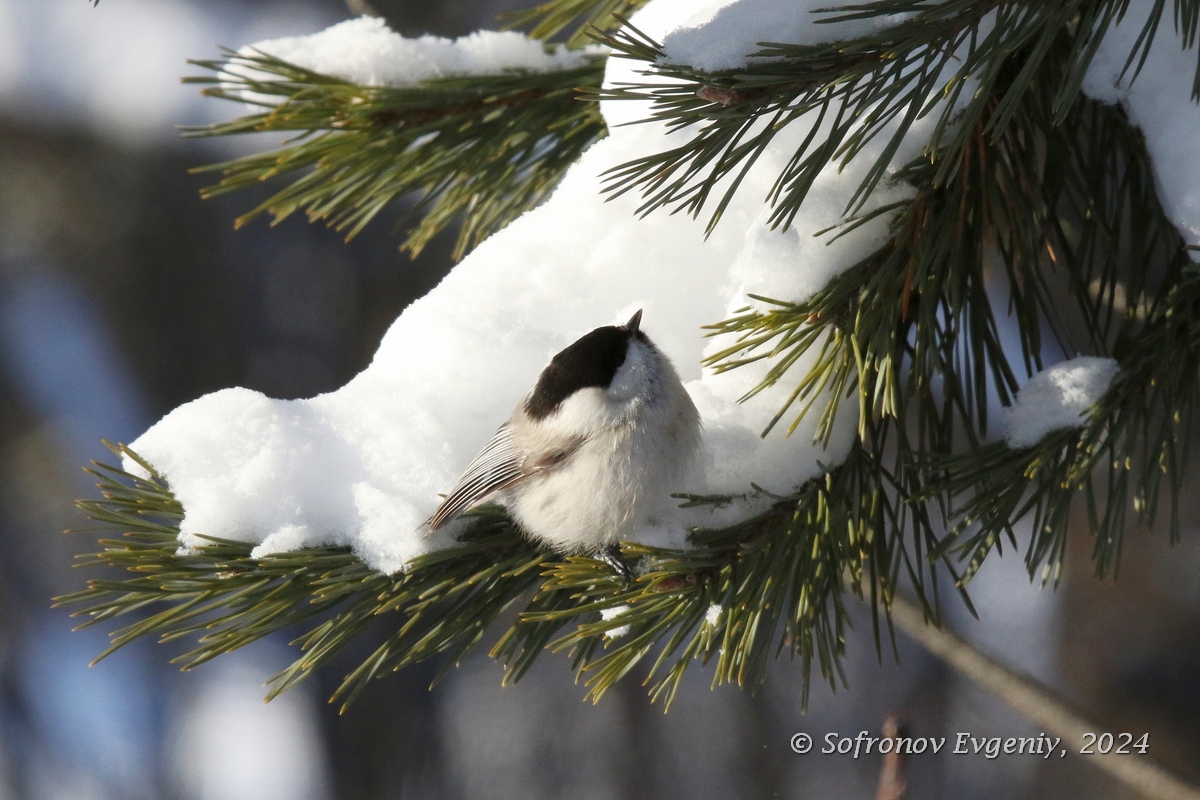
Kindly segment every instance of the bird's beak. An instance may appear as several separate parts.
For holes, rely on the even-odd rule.
[[[638,332],[643,311],[642,309],[639,309],[630,319],[625,326],[631,333],[636,333]]]

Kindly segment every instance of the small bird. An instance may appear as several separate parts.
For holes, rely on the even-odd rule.
[[[432,532],[471,508],[497,495],[524,533],[564,554],[596,553],[628,580],[629,570],[620,559],[615,544],[642,524],[651,524],[670,501],[670,493],[681,489],[700,448],[700,416],[669,359],[640,331],[641,309],[623,326],[597,327],[554,356],[509,418],[471,463],[427,523]]]

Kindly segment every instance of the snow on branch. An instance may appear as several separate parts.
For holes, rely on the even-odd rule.
[[[431,35],[409,38],[390,30],[382,18],[358,17],[334,25],[316,34],[267,40],[244,46],[238,50],[238,56],[245,58],[266,55],[313,72],[365,86],[411,87],[435,78],[498,74],[509,71],[540,72],[573,70],[587,65],[591,56],[602,55],[602,49],[594,46],[576,50],[550,45],[513,31],[480,31],[453,40]],[[233,63],[253,66],[253,62],[240,62],[235,58]]]
[[[1018,394],[1006,417],[1007,434],[1006,441],[1012,448],[1031,447],[1050,431],[1080,427],[1083,423],[1083,414],[1092,408],[1109,387],[1118,372],[1118,363],[1112,358],[1079,357],[1060,363],[1038,374],[1028,381]]]
[[[249,105],[257,112],[233,121],[188,130],[190,136],[224,136],[264,130],[299,133],[278,149],[198,169],[221,174],[221,181],[202,192],[208,197],[287,177],[292,182],[237,220],[240,226],[267,212],[278,221],[300,210],[353,238],[385,208],[398,208],[421,221],[409,231],[403,247],[415,256],[438,232],[460,223],[455,258],[545,199],[568,168],[592,142],[606,135],[596,104],[579,102],[579,91],[599,87],[606,56],[596,48],[570,51],[551,47],[516,33],[481,32],[454,41],[438,37],[405,38],[387,29],[379,19],[362,18],[341,23],[314,35],[260,42],[218,60],[194,62],[216,74],[186,80],[209,86],[204,94]]]

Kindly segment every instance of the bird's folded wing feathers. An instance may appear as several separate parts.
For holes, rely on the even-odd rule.
[[[428,521],[429,529],[433,531],[497,492],[521,480],[526,475],[521,467],[522,457],[513,444],[510,428],[506,425],[501,427],[488,443],[469,465],[457,483]]]

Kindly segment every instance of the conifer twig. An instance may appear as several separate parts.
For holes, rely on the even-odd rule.
[[[566,171],[590,144],[607,134],[596,103],[578,102],[580,90],[595,91],[600,85],[606,57],[595,53],[579,55],[579,66],[544,72],[514,70],[493,74],[432,78],[410,87],[368,86],[317,73],[266,54],[241,54],[228,49],[223,59],[191,62],[212,71],[214,75],[186,78],[184,82],[205,85],[204,95],[255,106],[256,112],[229,122],[185,129],[189,137],[210,137],[268,131],[295,133],[295,137],[277,149],[195,169],[221,174],[220,182],[201,191],[206,198],[266,182],[286,179],[291,182],[237,220],[238,227],[265,213],[279,221],[300,210],[353,238],[386,207],[401,207],[401,199],[419,195],[405,214],[420,220],[407,234],[403,247],[414,256],[439,232],[461,222],[454,257],[459,259],[476,244],[546,198]]]
[[[545,40],[555,37],[565,30],[572,29],[566,40],[567,47],[579,47],[592,42],[596,33],[615,29],[626,18],[645,4],[648,0],[546,0],[535,6],[500,14],[506,28],[517,28],[528,27],[530,36]]]
[[[694,530],[690,549],[676,550],[625,543],[623,557],[639,566],[640,577],[629,585],[602,560],[582,557],[559,558],[528,543],[494,506],[476,512],[477,522],[457,545],[414,558],[402,574],[384,575],[370,568],[345,547],[309,548],[254,558],[251,543],[204,537],[204,543],[179,552],[179,524],[184,511],[160,475],[126,446],[111,447],[150,474],[146,479],[100,463],[88,471],[98,479],[102,499],[79,502],[103,537],[100,551],[80,557],[81,565],[122,567],[134,577],[91,579],[85,589],[55,599],[58,605],[76,606],[85,626],[133,619],[111,633],[112,644],[99,658],[144,635],[167,640],[195,637],[195,646],[175,660],[187,669],[279,631],[303,624],[297,660],[271,681],[270,697],[306,678],[371,625],[390,621],[391,631],[380,646],[345,678],[333,697],[348,705],[371,679],[423,660],[441,657],[440,677],[473,650],[508,607],[523,610],[490,650],[505,666],[506,680],[518,680],[547,648],[566,652],[595,700],[641,664],[651,696],[669,706],[689,665],[714,662],[714,683],[756,684],[764,680],[771,659],[785,653],[801,661],[805,703],[814,672],[831,685],[842,684],[847,592],[885,604],[902,572],[927,593],[927,608],[936,605],[936,581],[922,567],[931,544],[924,536],[873,535],[898,514],[872,455],[856,447],[844,463],[787,497],[772,497],[767,509],[730,527]],[[733,498],[688,497],[688,505],[728,503]],[[620,609],[618,617],[603,618],[600,611]],[[629,633],[614,637],[609,632],[627,625]]]
[[[951,2],[876,1],[823,9],[813,19],[825,22],[894,16],[895,23],[852,39],[809,44],[765,42],[737,68],[708,71],[672,61],[661,44],[630,25],[598,38],[619,56],[643,62],[646,71],[668,79],[604,87],[602,98],[649,100],[653,107],[645,120],[663,122],[672,130],[691,130],[689,141],[610,169],[608,191],[616,195],[636,190],[644,199],[639,214],[661,207],[697,215],[714,199],[707,229],[716,226],[747,166],[787,124],[809,113],[823,119],[829,130],[806,138],[780,173],[770,197],[773,225],[789,226],[822,169],[831,162],[846,164],[876,138],[887,140],[846,207],[856,213],[886,177],[890,159],[912,125],[926,115],[936,119],[924,153],[935,162],[935,186],[951,179],[982,121],[992,141],[1003,135],[1028,92],[1048,93],[1046,125],[1061,126],[1080,95],[1083,80],[1102,36],[1126,14],[1127,0],[1068,0],[1052,3],[1029,3],[1022,0],[955,0]],[[1188,46],[1195,46],[1198,8],[1194,0],[1176,0],[1175,28]],[[1128,71],[1146,51],[1163,15],[1150,15],[1126,65]],[[1056,46],[1069,37],[1066,51]]]

